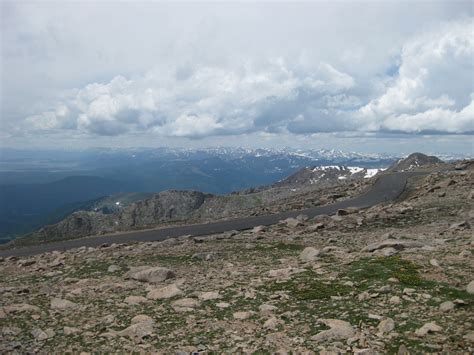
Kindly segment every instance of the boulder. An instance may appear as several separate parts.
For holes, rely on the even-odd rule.
[[[157,283],[162,282],[168,279],[174,278],[175,276],[174,272],[167,268],[161,267],[140,267],[138,268],[133,268],[128,272],[126,276],[136,280],[146,282],[153,283]]]
[[[318,343],[322,342],[340,340],[347,340],[355,335],[355,331],[351,324],[345,321],[334,319],[323,319],[319,321],[329,327],[331,328],[321,332],[311,337],[311,340]]]
[[[391,332],[395,327],[395,323],[392,318],[388,318],[384,319],[379,323],[377,329],[378,327],[379,334],[383,335],[384,334]]]
[[[429,333],[438,332],[442,331],[442,328],[434,322],[430,322],[423,325],[423,326],[415,331],[416,336],[420,337],[424,337],[425,336]]]
[[[154,289],[150,290],[146,297],[149,299],[154,300],[163,299],[167,299],[182,295],[183,291],[178,288],[176,284],[172,284],[158,289]]]
[[[200,302],[198,300],[191,298],[183,298],[172,302],[171,307],[177,312],[186,312],[191,311],[200,306]]]
[[[320,250],[317,249],[313,247],[307,247],[300,253],[299,258],[303,261],[308,262],[316,260],[320,254]]]
[[[77,304],[68,300],[57,298],[52,298],[50,304],[51,309],[56,310],[62,311],[67,310],[75,310],[81,307]]]
[[[474,294],[474,280],[472,281],[467,285],[466,290],[469,294]]]

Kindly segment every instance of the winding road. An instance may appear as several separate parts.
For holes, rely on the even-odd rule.
[[[233,230],[246,230],[261,225],[270,225],[278,223],[280,220],[304,214],[311,218],[323,214],[329,215],[337,212],[337,210],[350,207],[365,208],[387,201],[396,199],[404,190],[409,176],[417,175],[420,173],[408,172],[394,172],[380,175],[372,186],[360,196],[332,204],[310,208],[305,210],[291,211],[276,214],[225,220],[216,222],[172,227],[152,230],[126,232],[108,235],[96,236],[35,245],[25,247],[0,250],[0,257],[18,256],[17,257],[34,255],[46,252],[67,250],[84,246],[91,247],[96,247],[103,244],[160,241],[168,238],[186,235],[203,236],[215,234]]]

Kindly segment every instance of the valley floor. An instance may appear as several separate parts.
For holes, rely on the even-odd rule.
[[[0,263],[0,287],[2,294],[0,313],[0,352],[127,351],[169,353],[173,351],[228,352],[283,351],[333,353],[395,353],[402,354],[426,352],[462,353],[474,351],[474,240],[471,227],[474,220],[473,205],[474,169],[444,173],[435,173],[412,182],[409,191],[401,202],[377,206],[361,211],[348,210],[338,216],[290,219],[268,228],[257,227],[252,231],[227,233],[203,238],[182,237],[161,242],[82,248],[65,252],[54,252],[21,259],[7,258]]]

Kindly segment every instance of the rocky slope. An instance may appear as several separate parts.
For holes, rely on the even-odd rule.
[[[258,227],[251,231],[226,233],[207,237],[192,238],[185,236],[160,242],[125,245],[109,245],[43,254],[26,258],[8,258],[0,261],[0,287],[2,294],[0,313],[0,352],[27,353],[114,351],[167,353],[176,352],[235,352],[368,353],[395,353],[402,354],[435,353],[463,354],[474,352],[474,257],[474,240],[471,227],[474,222],[474,165],[471,161],[410,179],[407,191],[399,201],[375,206],[369,209],[340,211],[337,216],[320,216],[309,221],[304,215],[267,228]]]

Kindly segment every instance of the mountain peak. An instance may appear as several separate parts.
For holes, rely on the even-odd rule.
[[[419,152],[415,152],[393,164],[389,169],[391,171],[401,171],[412,170],[421,167],[431,165],[440,164],[444,162],[435,156],[429,156]]]

